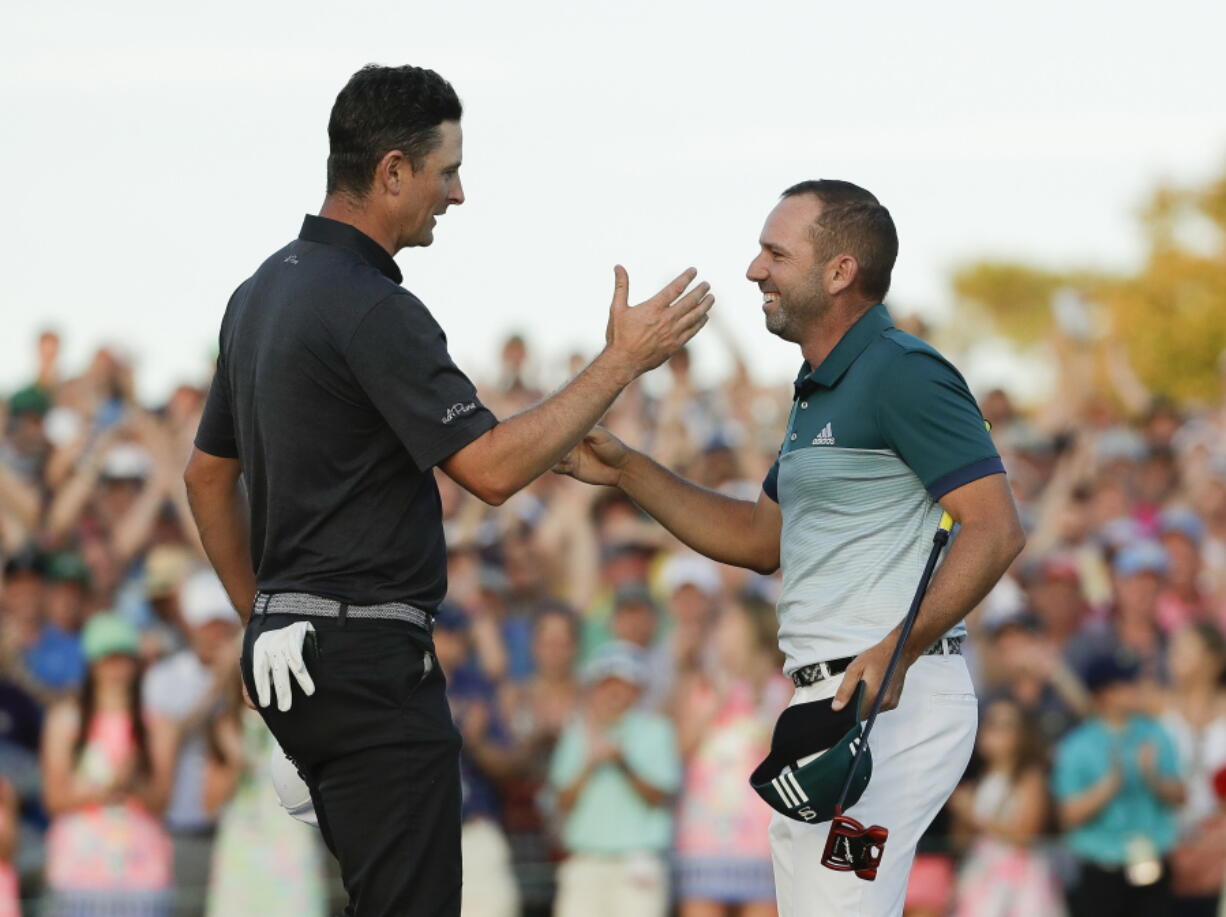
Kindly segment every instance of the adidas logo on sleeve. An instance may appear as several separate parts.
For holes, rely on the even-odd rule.
[[[832,425],[829,421],[813,440],[811,445],[835,445],[835,437],[832,430]]]

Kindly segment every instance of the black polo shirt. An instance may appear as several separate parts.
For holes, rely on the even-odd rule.
[[[474,385],[451,361],[443,331],[420,300],[400,286],[402,274],[387,251],[351,225],[307,215],[299,238],[271,256],[231,297],[221,324],[219,360],[195,443],[205,453],[240,460],[251,510],[252,560],[261,592],[304,591],[356,604],[401,600],[433,612],[446,593],[446,558],[440,500],[432,468],[498,423],[479,400]]]

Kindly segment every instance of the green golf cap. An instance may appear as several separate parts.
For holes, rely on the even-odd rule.
[[[836,804],[846,782],[861,740],[863,725],[861,720],[864,685],[861,681],[851,704],[836,712],[831,709],[833,698],[790,706],[781,714],[773,734],[770,753],[750,777],[751,787],[775,810],[794,820],[810,823],[829,821],[834,817]],[[844,809],[849,808],[859,800],[870,780],[872,771],[871,750],[865,748],[844,802]]]
[[[80,555],[70,551],[63,551],[52,554],[47,558],[45,573],[47,580],[54,583],[75,583],[83,587],[88,587],[90,580],[90,569]]]
[[[10,414],[14,416],[26,414],[33,414],[41,417],[47,414],[52,405],[50,397],[39,386],[31,385],[16,392],[10,397],[8,405]]]
[[[82,648],[87,661],[92,662],[109,655],[124,655],[137,656],[139,651],[139,639],[136,629],[127,621],[114,612],[102,612],[92,616],[85,625],[82,632]]]

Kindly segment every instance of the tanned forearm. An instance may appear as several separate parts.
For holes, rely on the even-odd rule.
[[[623,756],[619,754],[613,762],[621,771],[634,791],[644,803],[650,806],[661,806],[667,803],[670,798],[669,794],[659,789],[639,776],[630,766]]]
[[[777,520],[773,525],[760,517],[765,511],[761,505],[732,498],[699,486],[680,477],[645,455],[632,451],[621,470],[618,486],[637,504],[676,537],[694,550],[716,561],[765,573],[772,573],[779,566],[779,537]]]
[[[1166,777],[1157,773],[1153,774],[1143,774],[1146,784],[1154,795],[1167,806],[1178,806],[1183,804],[1186,800],[1187,795],[1184,783],[1178,779]]]
[[[1086,791],[1062,802],[1059,809],[1061,821],[1066,829],[1073,829],[1093,819],[1118,793],[1122,782],[1118,771],[1113,770]]]
[[[502,422],[441,464],[444,470],[485,502],[497,505],[552,468],[592,429],[636,374],[630,366],[605,352],[574,378],[569,384],[541,403]]]
[[[256,591],[255,575],[251,565],[250,530],[246,503],[239,488],[237,475],[228,469],[211,467],[216,463],[197,451],[188,467],[185,478],[189,503],[207,556],[245,625],[250,614]]]
[[[963,525],[950,547],[944,562],[933,577],[915,622],[904,653],[913,660],[960,621],[984,599],[1020,552],[1024,542],[1020,529],[995,522],[976,522]]]

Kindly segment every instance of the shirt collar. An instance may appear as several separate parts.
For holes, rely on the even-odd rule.
[[[794,398],[804,397],[819,387],[833,388],[856,359],[877,336],[894,325],[884,304],[878,304],[867,310],[845,334],[818,367],[811,371],[808,362],[803,363],[794,385]]]
[[[351,224],[308,214],[304,219],[299,239],[341,247],[355,254],[398,284],[403,280],[402,273],[391,255],[379,244]]]

